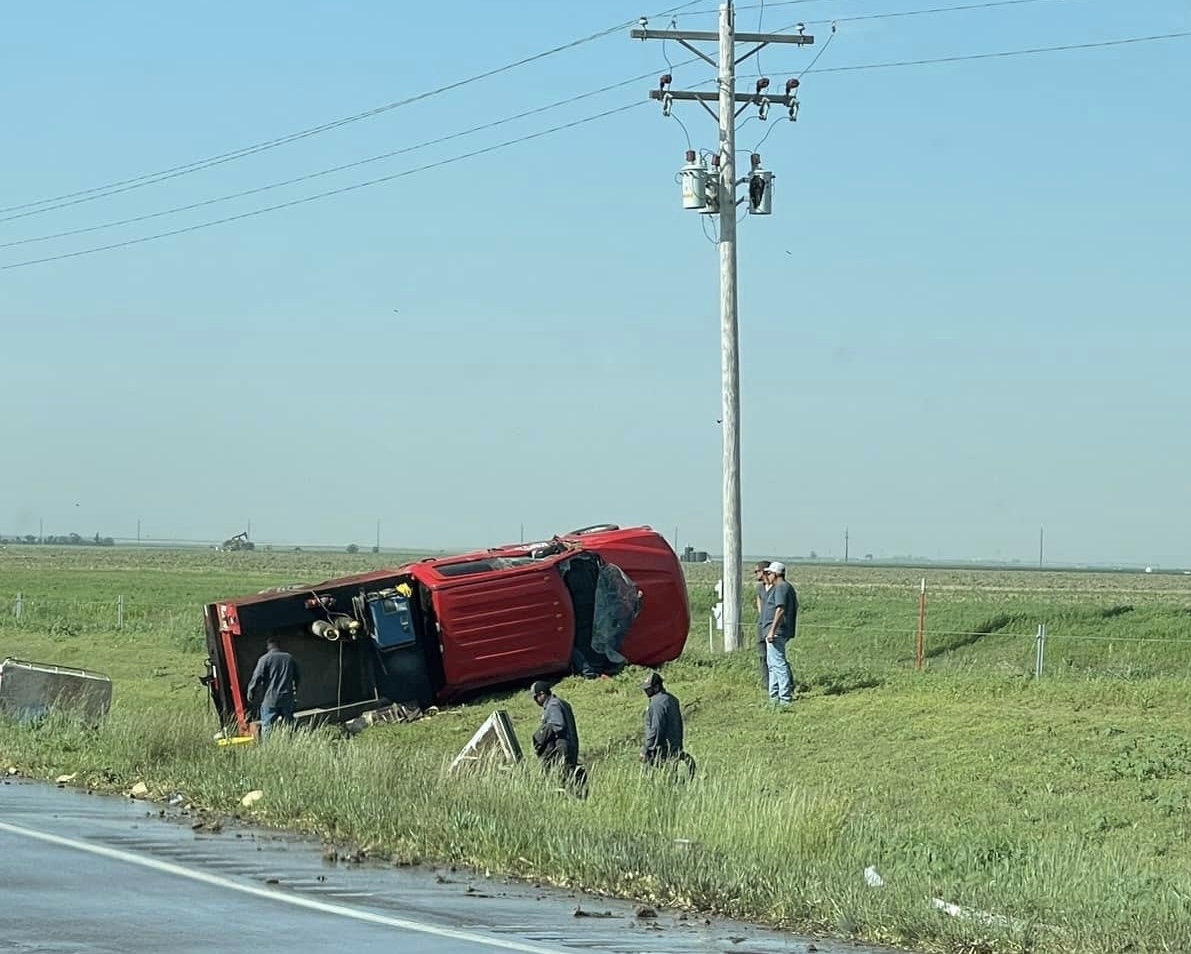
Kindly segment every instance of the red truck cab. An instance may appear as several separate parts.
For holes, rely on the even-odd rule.
[[[691,625],[687,591],[680,562],[663,537],[648,527],[601,525],[563,534],[543,543],[511,545],[449,557],[429,559],[394,568],[214,602],[205,607],[208,665],[207,684],[222,723],[250,733],[255,713],[246,693],[248,680],[268,637],[278,637],[284,649],[294,655],[301,673],[296,718],[300,723],[345,721],[393,701],[428,706],[478,689],[575,671],[590,675],[616,672],[626,663],[655,666],[680,656]]]

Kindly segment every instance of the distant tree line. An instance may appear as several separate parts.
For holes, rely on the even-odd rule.
[[[91,538],[86,538],[76,533],[71,533],[67,535],[57,536],[52,535],[41,538],[33,534],[27,534],[23,536],[4,537],[0,536],[0,544],[44,545],[67,546],[85,545],[90,546],[115,546],[115,540],[111,537],[102,537],[97,533]]]

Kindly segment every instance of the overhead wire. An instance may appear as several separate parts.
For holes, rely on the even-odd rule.
[[[1042,3],[1062,2],[1062,0],[980,0],[980,2],[907,11],[893,11],[818,19],[809,19],[801,22],[807,26],[828,24],[832,22],[853,22],[896,18],[941,13],[966,11]],[[825,0],[789,0],[783,3],[767,0],[764,4],[738,5],[735,10],[767,9],[792,5],[796,2],[825,2]],[[687,11],[688,16],[707,15],[718,11],[709,8],[704,10]]]
[[[41,258],[0,265],[1,271],[87,255],[183,234],[299,205],[409,176],[549,135],[644,105],[648,101],[639,101],[523,136],[393,174],[222,218],[160,233]],[[827,73],[916,66],[1109,47],[1190,37],[1191,31],[1177,31],[1168,33],[1092,42],[923,59],[812,69],[808,67],[804,72]],[[571,98],[578,99],[646,78],[650,73],[640,77]],[[289,183],[282,183],[247,191],[246,195]],[[442,141],[466,135],[474,129],[438,139]],[[526,115],[546,110],[559,104],[551,104],[527,112]],[[484,125],[486,129],[517,117],[505,119]],[[324,170],[298,179],[311,178],[334,170]],[[195,206],[225,200],[218,198]],[[370,159],[346,165],[358,165]],[[153,213],[143,218],[157,217]]]
[[[901,11],[894,11],[852,15],[827,19],[806,21],[808,25],[823,25],[829,23],[844,23],[892,19],[959,12],[963,12],[1034,4],[1063,2],[1063,0],[983,0],[980,2],[923,8]]]
[[[1191,37],[1191,30],[1118,39],[1000,51],[929,58],[819,68],[809,71],[815,74],[821,74],[943,64],[980,60],[1113,47]]]
[[[398,172],[264,207],[167,231],[45,257],[0,265],[0,271],[4,271],[89,255],[189,233],[344,194],[418,174],[534,140],[647,105],[647,101],[640,100],[559,125]]]
[[[633,19],[519,59],[405,98],[285,135],[191,162],[85,189],[0,208],[0,222],[6,222],[119,194],[237,160],[438,96],[590,43],[621,31],[640,21]],[[667,16],[694,5],[701,0],[688,0],[654,15]]]
[[[460,81],[456,84],[434,90],[337,121],[274,140],[270,140],[252,147],[183,166],[112,184],[116,186],[127,186],[127,188],[112,189],[86,198],[77,198],[77,201],[65,201],[60,204],[4,217],[0,217],[0,223],[6,222],[88,201],[92,198],[101,198],[138,188],[142,185],[149,185],[195,171],[228,161],[250,154],[247,150],[263,150],[283,143],[346,123],[425,98],[501,71],[505,71],[526,63],[587,42],[620,30],[635,21],[628,21],[617,26],[535,55],[482,74]],[[36,237],[0,244],[0,248],[9,247],[56,238],[60,238],[127,224],[208,205],[234,198],[238,198],[301,181],[307,177],[297,177],[277,184],[244,191],[227,196],[183,206],[157,213],[152,213],[146,216],[137,216],[87,228],[67,230]],[[844,22],[853,22],[860,20],[910,16],[980,9],[990,7],[1019,5],[1025,3],[1048,2],[1056,2],[1056,0],[985,0],[985,2],[955,6],[937,7],[917,10],[872,14],[841,18]],[[602,88],[591,93],[568,99],[534,110],[526,111],[508,119],[478,126],[459,134],[430,141],[424,145],[432,145],[488,128],[492,128],[514,119],[522,118],[593,95],[649,78],[650,74],[641,76]],[[110,188],[103,186],[88,190],[0,209],[0,213],[24,209],[61,199],[73,199]],[[310,175],[311,178],[363,164],[398,155],[424,146],[418,145],[367,159],[354,163],[349,163]],[[671,61],[666,50],[666,41],[662,41],[663,56],[672,72],[678,66],[688,65],[698,61],[697,57],[686,59],[676,64]],[[693,5],[696,0],[692,0],[659,14],[664,16]],[[691,137],[688,129],[679,117],[674,116],[682,129],[688,145],[691,149]],[[812,61],[812,67],[822,55],[826,47],[831,42],[829,37],[828,43],[821,47]],[[802,24],[792,24],[776,32],[785,32]],[[791,3],[774,3],[769,0],[769,6],[789,6]],[[757,5],[763,18],[766,3]],[[671,20],[671,27],[676,26],[676,17]],[[810,21],[814,23],[829,22],[835,21]],[[810,0],[799,0],[799,2],[810,2]],[[741,7],[737,9],[748,9],[748,7]],[[759,20],[759,29],[763,21]]]
[[[669,117],[674,119],[681,129],[685,137],[688,151],[693,148],[692,141],[689,131],[681,118],[671,112]],[[663,39],[661,45],[662,56],[666,63],[669,73],[672,75],[676,68],[674,63],[670,59],[667,49],[668,39]],[[677,28],[677,18],[676,16],[671,19],[669,27],[672,30]],[[691,62],[698,58],[693,57],[686,62]]]
[[[757,32],[759,33],[763,32],[763,28],[765,9],[765,0],[763,0],[759,5]],[[758,71],[762,71],[761,62],[761,52],[759,47],[755,56]]]
[[[501,118],[473,126],[463,130],[416,143],[394,150],[271,183],[161,210],[93,225],[4,242],[0,243],[0,249],[9,248],[80,235],[133,224],[214,205],[266,192],[418,151],[506,125],[536,115],[653,78],[655,74],[650,72]],[[686,135],[689,150],[691,139],[684,124],[675,116]]]
[[[812,70],[830,46],[837,34],[836,28],[834,23],[832,23],[832,30],[826,42],[820,47],[815,56],[811,61],[796,77],[800,80],[808,71]],[[752,150],[754,153],[759,151],[762,146],[780,123],[774,121],[764,135]]]
[[[801,5],[808,3],[830,2],[830,0],[763,0],[759,3],[749,4],[735,4],[734,8],[737,12],[771,8],[780,8]],[[690,15],[699,15],[718,12],[718,8],[709,8],[704,10],[688,11]]]

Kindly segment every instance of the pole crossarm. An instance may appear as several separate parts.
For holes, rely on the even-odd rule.
[[[679,41],[696,41],[717,42],[720,34],[714,31],[692,31],[633,29],[630,36],[635,39],[655,39]],[[813,35],[801,34],[790,34],[734,33],[736,42],[762,44],[779,43],[797,45],[812,45],[815,41]]]
[[[720,93],[712,91],[675,91],[649,90],[649,98],[655,100],[664,100],[667,96],[676,101],[696,101],[706,103],[720,101]],[[734,102],[747,105],[752,104],[759,104],[765,97],[772,103],[788,107],[796,101],[796,95],[776,95],[767,97],[763,94],[747,93],[736,93],[733,98]]]

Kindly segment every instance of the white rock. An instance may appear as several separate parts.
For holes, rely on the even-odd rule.
[[[241,805],[245,807],[250,807],[263,798],[264,793],[260,790],[254,790],[247,793],[241,800]]]

